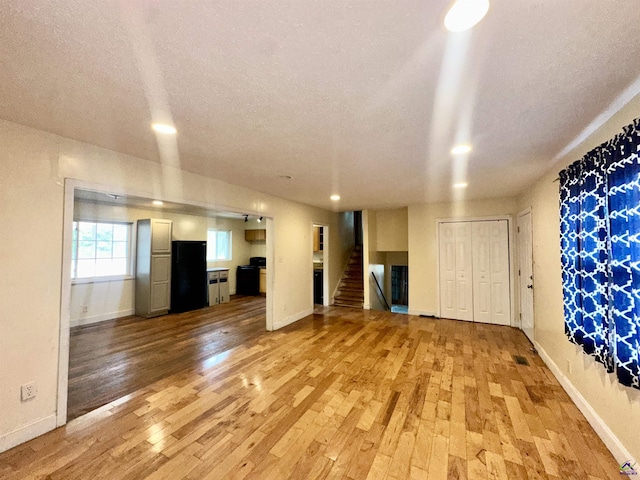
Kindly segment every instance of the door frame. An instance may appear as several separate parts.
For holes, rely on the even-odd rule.
[[[515,312],[515,282],[514,278],[515,274],[514,235],[515,229],[512,215],[490,215],[488,216],[462,217],[452,217],[438,218],[435,220],[436,224],[436,233],[434,246],[436,255],[436,298],[437,302],[436,313],[436,318],[441,318],[440,285],[440,224],[445,223],[471,222],[486,221],[492,221],[507,220],[509,255],[509,281],[511,310],[510,315],[510,326],[517,326]]]
[[[313,255],[314,254],[313,245],[314,227],[321,227],[323,230],[323,280],[323,306],[328,306],[332,304],[333,299],[331,297],[329,289],[329,272],[330,248],[328,240],[329,238],[329,225],[324,222],[311,222],[310,248],[311,256],[310,264],[312,269],[311,282],[311,308],[313,309],[315,304],[314,301]]]
[[[521,293],[522,289],[523,279],[522,275],[518,275],[518,300],[519,322],[519,327],[525,334],[530,341],[535,345],[535,306],[534,299],[532,298],[531,311],[531,337],[523,327],[522,318],[522,297]],[[533,269],[534,265],[533,256],[533,215],[532,208],[529,207],[517,214],[516,222],[516,226],[519,230],[520,224],[520,219],[526,215],[530,215],[531,258],[529,260],[531,264],[531,274],[534,278],[531,279],[533,284],[535,278]],[[520,236],[518,235],[516,239],[518,250],[518,269],[521,273],[521,247]],[[535,285],[532,293],[532,297],[536,296],[535,295]]]
[[[65,177],[64,186],[62,262],[61,268],[60,311],[58,345],[59,351],[56,408],[56,428],[67,424],[68,383],[69,367],[70,330],[71,274],[71,268],[74,203],[75,189],[81,189],[127,196],[135,196],[149,199],[149,192],[137,191],[135,189],[99,184]],[[236,208],[226,205],[216,205],[173,197],[160,194],[156,198],[164,201],[213,209],[220,211],[261,216],[266,219],[267,238],[266,242],[267,260],[270,265],[274,265],[274,257],[275,243],[274,238],[275,218],[267,216],[265,212],[254,211]],[[265,330],[269,331],[273,330],[274,282],[274,268],[268,268],[267,273],[267,289]],[[135,236],[132,236],[132,242],[135,242]]]

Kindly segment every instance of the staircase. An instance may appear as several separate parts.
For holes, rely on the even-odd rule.
[[[363,278],[362,255],[362,246],[356,246],[352,252],[347,266],[343,274],[334,299],[334,305],[358,308],[362,308],[364,300]]]

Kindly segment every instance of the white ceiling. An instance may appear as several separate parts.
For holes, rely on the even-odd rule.
[[[493,0],[488,16],[471,32],[450,34],[441,26],[448,0],[323,0],[266,0],[190,1],[140,0],[102,1],[0,0],[0,118],[151,160],[177,163],[186,170],[309,204],[341,210],[400,206],[453,199],[452,182],[467,179],[466,199],[515,195],[549,168],[551,160],[640,76],[640,11],[637,0]],[[159,145],[149,126],[152,121],[172,121],[178,129],[177,150]],[[453,160],[448,150],[458,140],[469,141],[475,148],[466,160]],[[334,192],[343,195],[337,206],[327,199]]]

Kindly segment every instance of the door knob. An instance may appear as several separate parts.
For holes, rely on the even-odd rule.
[[[529,289],[533,289],[533,285],[531,284],[526,286],[528,287],[527,288]]]

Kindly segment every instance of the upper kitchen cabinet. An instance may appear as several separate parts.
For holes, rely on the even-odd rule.
[[[246,229],[245,232],[245,239],[247,242],[251,242],[266,241],[266,229]]]

